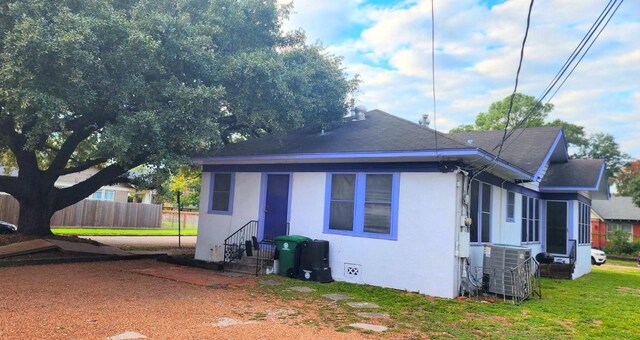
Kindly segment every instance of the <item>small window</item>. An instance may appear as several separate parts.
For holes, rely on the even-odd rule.
[[[579,204],[579,235],[578,240],[579,244],[583,244],[586,245],[591,243],[590,222],[590,206],[581,202]]]
[[[507,205],[506,209],[507,209],[506,217],[506,221],[509,222],[514,222],[515,220],[515,193],[508,190],[507,195]]]
[[[364,212],[364,231],[367,232],[383,234],[390,234],[391,226],[392,194],[392,176],[387,174],[375,174],[366,176],[365,211]]]
[[[522,195],[522,217],[521,240],[522,243],[540,242],[540,223],[539,218],[540,214],[539,199]]]
[[[356,178],[355,174],[333,174],[331,181],[331,195],[330,206],[329,229],[336,230],[343,230],[352,231],[353,229],[355,198],[355,190]]]
[[[471,201],[470,214],[472,219],[472,223],[470,229],[470,238],[471,242],[481,242],[486,243],[490,242],[491,226],[491,186],[488,184],[479,182],[474,180],[471,185]]]
[[[232,191],[234,175],[233,174],[227,173],[216,173],[212,175],[212,182],[211,208],[210,212],[214,212],[231,213],[233,195]]]

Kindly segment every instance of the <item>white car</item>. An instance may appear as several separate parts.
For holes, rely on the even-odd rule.
[[[591,248],[591,263],[597,265],[601,265],[605,263],[606,261],[606,253],[603,251],[597,249]]]

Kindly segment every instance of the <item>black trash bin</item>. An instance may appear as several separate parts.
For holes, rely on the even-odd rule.
[[[315,281],[323,283],[332,282],[331,269],[329,265],[329,242],[325,240],[312,240],[310,241],[306,241],[300,244],[300,265],[299,278],[308,281]]]

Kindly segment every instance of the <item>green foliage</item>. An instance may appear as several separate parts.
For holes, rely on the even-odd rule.
[[[348,79],[341,66],[341,61],[319,46],[306,45],[303,31],[283,33],[280,27],[291,7],[272,0],[142,0],[30,1],[0,0],[0,163],[20,169],[20,179],[0,178],[0,190],[15,195],[22,207],[29,201],[33,213],[54,211],[74,203],[106,184],[126,180],[143,187],[162,182],[193,156],[213,151],[227,143],[268,133],[277,133],[300,127],[330,127],[340,123],[348,110],[349,97],[357,90],[358,78]],[[91,179],[61,190],[52,187],[57,177],[93,166],[104,169]],[[147,169],[133,178],[125,178],[128,171],[141,165]]]
[[[200,167],[190,166],[182,166],[177,173],[169,177],[161,186],[156,189],[158,194],[158,203],[168,203],[177,208],[177,199],[176,192],[181,192],[181,203],[184,208],[196,209],[199,207],[200,197],[201,180],[202,172]]]
[[[517,92],[514,97],[508,129],[511,129],[526,116],[531,113],[531,115],[522,127],[532,127],[543,126],[548,114],[553,108],[553,104],[549,103],[544,105],[540,104],[536,105],[536,100],[534,96],[528,96]],[[507,96],[503,100],[494,102],[490,106],[487,112],[479,112],[473,125],[462,125],[450,131],[453,132],[463,132],[497,130],[504,129],[505,127],[511,96]]]
[[[619,229],[607,232],[607,243],[605,247],[604,246],[604,251],[609,254],[620,255],[633,255],[637,254],[640,250],[640,241],[632,242],[630,240],[630,233]]]
[[[634,160],[623,167],[616,175],[615,183],[616,183],[618,194],[621,196],[633,197],[631,198],[636,206],[640,207],[640,161]]]
[[[613,178],[615,175],[630,156],[620,150],[619,145],[611,134],[601,133],[595,133],[590,136],[587,145],[580,148],[576,155],[577,158],[603,159],[606,165],[609,178]]]

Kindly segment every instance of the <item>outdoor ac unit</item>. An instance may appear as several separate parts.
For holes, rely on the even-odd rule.
[[[531,273],[531,269],[526,262],[531,256],[531,250],[526,247],[508,245],[494,244],[484,246],[483,259],[483,285],[485,290],[494,294],[519,298],[526,298],[530,293],[532,287],[529,278]]]

